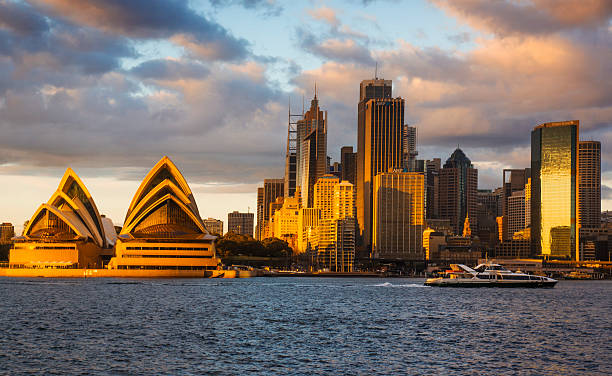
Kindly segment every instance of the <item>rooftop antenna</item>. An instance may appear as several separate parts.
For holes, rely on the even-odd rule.
[[[317,97],[317,85],[315,80],[314,87],[314,98],[316,101]]]
[[[375,80],[378,80],[377,71],[378,63],[376,60],[375,71]]]

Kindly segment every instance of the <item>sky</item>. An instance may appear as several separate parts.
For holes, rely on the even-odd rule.
[[[580,119],[580,139],[602,141],[602,210],[612,209],[612,0],[409,0],[340,0],[336,1],[218,0],[185,1],[175,0],[0,0],[0,221],[13,222],[17,230],[53,194],[66,168],[72,167],[88,187],[100,211],[121,226],[131,199],[144,176],[166,154],[176,163],[192,188],[202,217],[214,217],[227,221],[227,212],[256,210],[256,188],[267,178],[281,178],[284,173],[288,105],[296,113],[313,97],[315,82],[321,107],[328,112],[328,154],[337,162],[341,145],[356,145],[357,107],[360,80],[373,78],[377,64],[379,77],[393,80],[393,95],[406,99],[406,120],[417,127],[419,158],[448,158],[458,144],[479,170],[479,188],[490,189],[501,185],[502,168],[522,168],[530,166],[530,130],[542,122]]]

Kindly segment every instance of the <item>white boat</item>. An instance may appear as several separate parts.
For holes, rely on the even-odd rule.
[[[425,285],[429,286],[446,287],[554,287],[558,280],[543,276],[530,275],[519,272],[513,272],[506,269],[499,264],[487,263],[479,265],[474,269],[462,264],[451,264],[451,270],[447,271],[444,277],[434,278],[430,278],[426,280]]]

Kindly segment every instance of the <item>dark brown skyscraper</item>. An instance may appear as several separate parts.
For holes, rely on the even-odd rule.
[[[439,175],[441,167],[441,162],[440,158],[435,158],[432,160],[427,160],[425,163],[426,172],[425,170],[425,201],[426,219],[435,219],[439,218]]]
[[[391,98],[391,80],[362,80],[360,87],[360,101],[358,105],[358,140],[357,163],[357,216],[363,245],[367,251],[371,247],[372,227],[373,183],[375,176],[379,173],[402,168],[403,150],[404,102],[402,98]]]
[[[319,178],[325,175],[327,171],[327,112],[320,110],[316,91],[315,95],[311,103],[311,107],[304,115],[303,119],[297,122],[297,185],[301,187],[302,203],[304,207],[313,207],[313,198],[314,186]]]
[[[342,180],[348,181],[353,184],[355,184],[356,178],[356,153],[353,152],[353,146],[345,146],[341,148],[341,158]]]
[[[440,218],[445,219],[449,219],[454,232],[458,235],[462,234],[465,219],[468,214],[471,227],[477,228],[477,198],[478,170],[476,170],[461,149],[456,149],[444,165],[440,171],[439,180],[439,204]]]
[[[601,143],[597,141],[579,141],[579,156],[578,160],[579,168],[579,209],[580,227],[585,228],[595,228],[600,226],[601,218]]]

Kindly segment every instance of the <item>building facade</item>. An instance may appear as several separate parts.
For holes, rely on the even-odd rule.
[[[203,222],[205,226],[209,233],[214,234],[222,235],[224,234],[223,229],[223,221],[216,219],[212,218],[208,218],[203,220]]]
[[[313,196],[314,186],[319,178],[326,174],[328,169],[327,164],[327,111],[322,111],[319,107],[319,102],[315,91],[315,95],[311,103],[311,107],[304,115],[303,119],[297,122],[297,185],[301,187],[302,203],[304,207],[313,207]]]
[[[228,213],[228,232],[232,232],[238,234],[250,236],[253,237],[254,213],[243,213],[236,211],[231,212],[233,213]]]
[[[391,80],[372,80],[362,81],[360,89],[360,101],[358,105],[358,139],[357,162],[357,219],[362,242],[364,250],[370,250],[372,245],[373,187],[375,176],[380,173],[403,168],[404,104],[403,98],[391,98]]]
[[[2,223],[0,226],[0,245],[11,244],[12,242],[11,238],[12,239],[15,235],[14,230],[14,226],[10,223]]]
[[[424,256],[422,239],[424,228],[424,177],[423,173],[405,172],[390,172],[377,174],[374,183],[373,237],[372,254],[374,258],[412,260],[423,260]]]
[[[597,141],[579,141],[579,156],[578,160],[579,168],[579,209],[580,227],[587,228],[596,228],[600,227],[601,221],[601,143]]]
[[[270,232],[269,225],[270,219],[273,214],[271,206],[278,198],[284,197],[284,179],[264,179],[264,183],[263,192],[260,193],[259,187],[258,189],[257,230],[258,240],[262,240],[268,237]],[[259,205],[261,201],[261,208]],[[259,198],[261,193],[261,199]]]
[[[444,165],[439,174],[439,216],[443,219],[449,219],[453,228],[454,234],[461,234],[466,217],[469,213],[471,225],[477,227],[477,221],[476,217],[477,209],[477,200],[478,170],[474,168],[470,161],[466,156],[461,149],[456,149]]]
[[[571,121],[547,123],[536,126],[531,134],[531,224],[532,252],[534,256],[542,256],[547,258],[578,259],[578,242],[579,238],[577,222],[578,216],[578,156],[579,120]]]
[[[341,156],[342,176],[341,180],[347,181],[354,185],[355,185],[356,181],[356,153],[353,152],[353,146],[345,146],[341,148]]]

